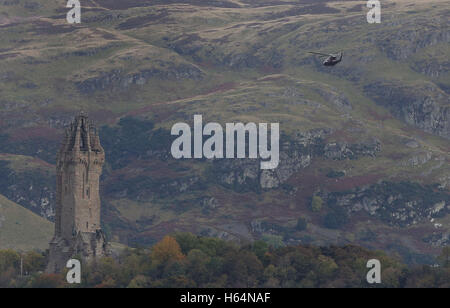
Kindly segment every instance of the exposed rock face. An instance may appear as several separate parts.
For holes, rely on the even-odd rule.
[[[58,154],[57,165],[55,234],[50,244],[49,262],[47,272],[60,272],[70,258],[79,255],[87,262],[107,254],[107,243],[100,226],[100,210],[99,179],[105,159],[104,151],[100,144],[97,131],[84,114],[80,114],[66,131],[66,137]]]
[[[220,205],[217,199],[213,197],[203,197],[201,200],[201,204],[203,208],[214,209],[215,209],[221,206]]]
[[[348,159],[356,159],[362,156],[369,156],[374,157],[377,152],[381,151],[381,145],[380,141],[374,138],[368,140],[361,143],[350,144],[343,142],[326,144],[324,139],[332,133],[331,129],[323,128],[325,129],[315,129],[305,132],[298,132],[292,137],[285,137],[280,147],[280,161],[278,167],[273,170],[260,170],[260,161],[257,159],[245,159],[233,160],[223,159],[214,161],[216,179],[221,185],[231,188],[237,191],[257,191],[261,189],[274,189],[279,187],[289,179],[293,174],[310,165],[314,157],[322,157],[339,160]]]
[[[347,111],[347,112],[351,110],[352,108],[351,104],[345,96],[335,90],[331,91],[330,90],[326,91],[320,88],[316,89],[316,90],[326,101],[330,102],[336,106],[340,110]]]
[[[450,139],[450,96],[431,83],[423,86],[414,87],[396,86],[391,84],[379,82],[366,86],[365,90],[368,95],[374,99],[376,103],[387,107],[398,118],[425,131],[445,138]]]
[[[233,189],[239,191],[259,190],[259,179],[260,173],[259,166],[259,160],[255,159],[242,159],[230,160],[224,159],[213,162],[215,166],[214,168],[216,176],[216,180],[222,185]]]
[[[414,153],[409,159],[403,162],[402,161],[402,165],[409,166],[419,166],[424,164],[431,160],[432,156],[433,155],[429,152],[427,151],[424,151],[420,152]]]
[[[39,215],[52,221],[55,215],[54,208],[54,185],[50,182],[54,180],[54,176],[50,176],[44,173],[34,172],[30,172],[18,173],[9,168],[5,167],[0,169],[6,181],[0,185],[0,193],[9,199],[21,205]]]
[[[384,182],[346,192],[327,194],[325,193],[322,197],[329,203],[346,209],[349,214],[364,211],[371,216],[376,217],[392,225],[407,227],[420,223],[427,219],[431,219],[444,216],[450,212],[450,197],[447,193],[434,191],[430,188],[410,183],[392,183]]]
[[[444,247],[449,245],[450,243],[450,232],[445,232],[447,233],[435,233],[431,235],[424,238],[423,241],[430,244],[435,247]]]
[[[406,19],[385,22],[385,27],[396,26],[394,23],[401,24],[402,27],[390,33],[389,37],[381,36],[377,39],[377,46],[380,46],[380,49],[386,52],[387,56],[395,60],[402,60],[406,59],[421,49],[441,43],[446,43],[450,42],[450,31],[447,24],[448,20],[447,16],[434,16],[434,20],[424,19],[416,19],[412,20]],[[411,25],[412,21],[415,24]]]
[[[145,85],[150,78],[171,79],[193,79],[195,80],[203,78],[204,74],[202,71],[195,66],[184,64],[175,67],[173,64],[167,63],[164,70],[156,68],[143,70],[132,74],[126,74],[120,69],[114,70],[110,72],[100,74],[99,76],[95,77],[76,83],[78,90],[83,93],[92,93],[92,92],[104,90],[112,88],[121,89],[126,89],[132,85]]]
[[[257,159],[243,159],[233,160],[223,159],[215,161],[215,166],[216,178],[220,184],[234,189],[238,191],[246,191],[251,190],[256,191],[262,189],[271,189],[279,187],[282,184],[292,175],[296,172],[308,166],[317,147],[323,142],[322,138],[329,134],[331,131],[327,129],[317,129],[306,132],[299,132],[293,138],[293,140],[285,140],[280,146],[280,161],[278,167],[273,170],[260,170],[260,161]]]
[[[413,66],[414,69],[419,72],[433,78],[437,78],[439,77],[444,73],[449,71],[450,69],[450,61],[444,62],[442,63],[436,60],[427,60],[429,61],[423,60],[425,61],[419,61],[415,63],[417,64]]]
[[[325,145],[324,151],[324,155],[326,158],[338,160],[347,159],[355,159],[361,156],[368,156],[375,157],[376,153],[381,151],[381,143],[377,138],[373,138],[368,140],[361,143],[349,144],[345,142],[329,143]]]
[[[299,151],[294,150],[289,154],[285,152],[281,152],[280,155],[280,164],[277,169],[271,170],[262,170],[260,177],[260,184],[261,188],[266,189],[276,188],[288,180],[290,176],[299,170],[308,166],[311,162],[311,155],[309,154],[302,153]]]

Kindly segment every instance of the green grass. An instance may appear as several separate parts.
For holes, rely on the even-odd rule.
[[[10,154],[6,154],[0,153],[0,160],[9,162],[9,168],[10,168],[17,172],[23,172],[29,170],[39,170],[45,172],[53,173],[55,167],[39,159],[33,157],[21,155]]]
[[[0,249],[15,248],[13,249],[27,251],[37,249],[44,250],[48,248],[48,244],[53,234],[53,224],[45,219],[0,195]]]

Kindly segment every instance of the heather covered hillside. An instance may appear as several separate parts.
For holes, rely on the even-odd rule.
[[[449,0],[412,1],[406,0],[382,1],[382,23],[368,25],[366,1],[258,0],[188,0],[152,1],[83,0],[81,24],[70,25],[66,21],[65,1],[0,0],[0,195],[50,221],[54,220],[55,160],[65,127],[82,108],[97,123],[106,157],[101,186],[103,228],[110,240],[132,246],[150,246],[169,233],[183,231],[238,242],[276,239],[282,245],[345,245],[350,243],[399,255],[408,263],[432,263],[450,241],[450,61]],[[194,114],[202,114],[204,122],[281,123],[280,164],[276,170],[260,170],[258,160],[174,160],[170,153],[172,125],[177,122],[193,123]],[[343,62],[334,67],[324,67],[319,59],[307,51],[344,52]],[[0,233],[2,229],[2,212],[0,207]]]

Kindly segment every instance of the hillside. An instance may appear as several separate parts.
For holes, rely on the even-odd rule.
[[[48,244],[53,234],[53,224],[41,217],[0,195],[0,249],[4,249],[13,248],[13,249],[27,251],[37,249],[44,250],[48,248]]]
[[[107,161],[102,180],[102,191],[104,228],[111,239],[130,245],[150,245],[172,231],[186,231],[238,241],[277,236],[286,243],[339,244],[356,243],[363,246],[401,254],[411,262],[427,262],[450,242],[450,93],[450,53],[449,0],[416,1],[400,0],[383,3],[381,24],[367,24],[365,1],[188,0],[154,1],[140,0],[128,1],[110,0],[82,1],[82,22],[78,25],[67,25],[64,1],[16,1],[0,1],[0,129],[0,169],[5,176],[0,183],[0,194],[50,220],[54,217],[54,162],[64,128],[81,107],[98,123]],[[177,122],[192,123],[194,114],[202,114],[205,122],[279,122],[282,134],[281,163],[275,172],[261,172],[255,160],[177,161],[170,157],[170,127]],[[334,68],[322,67],[320,60],[307,51],[337,52],[343,50],[345,60]],[[312,211],[310,205],[314,195],[323,201],[322,210]],[[307,229],[297,228],[299,218],[307,221]]]

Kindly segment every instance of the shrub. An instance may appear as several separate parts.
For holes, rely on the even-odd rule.
[[[323,203],[323,201],[321,197],[317,196],[313,196],[311,203],[311,208],[313,212],[318,212],[322,209]]]
[[[307,222],[304,218],[300,217],[297,222],[296,229],[298,231],[302,231],[306,230],[307,226]]]
[[[335,209],[329,213],[324,217],[324,225],[326,228],[333,229],[338,229],[345,225],[347,223],[348,219],[347,215],[343,209],[337,208],[339,209]]]

